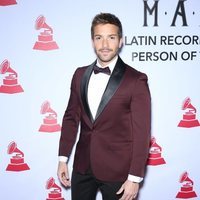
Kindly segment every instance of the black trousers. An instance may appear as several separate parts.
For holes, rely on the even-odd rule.
[[[96,198],[97,192],[100,191],[104,200],[118,200],[121,196],[123,194],[117,195],[116,193],[120,188],[123,183],[124,182],[109,182],[101,181],[95,178],[91,171],[85,174],[84,175],[73,171],[72,176],[71,193],[72,191],[72,200],[95,200]]]

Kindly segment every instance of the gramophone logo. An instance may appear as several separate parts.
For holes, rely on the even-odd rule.
[[[7,6],[16,4],[18,3],[14,0],[0,0],[0,6]]]
[[[28,165],[24,162],[24,153],[17,148],[17,144],[15,142],[11,142],[8,147],[7,153],[10,154],[11,154],[15,153],[16,154],[12,156],[10,160],[10,165],[9,163],[6,169],[6,171],[23,171],[28,170],[30,169]]]
[[[196,118],[196,109],[191,103],[191,99],[188,97],[183,101],[182,110],[184,110],[183,119],[179,122],[178,127],[190,128],[200,126],[200,124],[198,120]]]
[[[62,198],[62,196],[61,191],[62,193],[61,187],[60,187],[56,184],[55,183],[55,179],[52,177],[48,179],[46,183],[46,189],[49,190],[48,194],[48,198],[47,196],[46,200],[64,200],[64,198]]]
[[[51,50],[58,49],[58,47],[56,43],[53,39],[53,30],[50,26],[46,24],[46,20],[44,16],[40,15],[37,19],[35,23],[35,29],[38,30],[42,29],[43,30],[38,36],[38,40],[35,44],[33,48],[33,49],[40,50]]]
[[[42,104],[40,112],[42,114],[46,114],[46,115],[43,120],[43,124],[40,126],[39,131],[42,132],[56,132],[61,130],[61,126],[58,124],[57,123],[57,114],[52,108],[51,110],[50,103],[47,101],[46,101]]]
[[[193,192],[193,185],[194,185],[192,180],[188,177],[188,173],[186,172],[184,172],[181,176],[179,181],[182,185],[180,191],[177,193],[176,198],[186,199],[198,197],[197,196],[195,192],[194,190]]]
[[[162,149],[156,142],[156,141],[155,137],[152,137],[151,140],[150,145],[149,156],[147,162],[148,165],[159,165],[166,164],[165,160],[162,157],[161,152],[162,154]]]
[[[3,79],[3,83],[4,84],[0,85],[0,93],[7,93],[11,94],[15,93],[19,93],[23,92],[23,91],[22,87],[18,84],[18,76],[16,72],[10,67],[10,63],[7,59],[3,61],[0,66],[0,74],[5,75]]]

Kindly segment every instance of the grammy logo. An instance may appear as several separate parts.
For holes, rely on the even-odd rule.
[[[161,165],[166,163],[164,159],[161,155],[162,149],[156,142],[156,140],[154,136],[153,138],[152,136],[150,145],[149,156],[147,161],[147,165]]]
[[[18,76],[16,72],[10,67],[10,63],[7,59],[3,61],[0,66],[0,74],[6,74],[6,76],[4,76],[3,81],[3,85],[0,85],[0,93],[8,93],[10,94],[23,92],[23,91],[22,87],[18,84]]]
[[[8,149],[7,153],[10,154],[16,153],[15,155],[11,157],[10,161],[10,165],[9,163],[6,169],[6,171],[21,171],[28,170],[30,169],[26,163],[24,163],[24,153],[17,148],[17,144],[15,142],[11,142],[8,147]]]
[[[64,198],[62,198],[61,191],[61,187],[60,187],[56,184],[55,183],[55,179],[52,177],[48,179],[46,185],[46,189],[49,190],[50,190],[48,194],[48,198],[45,200],[64,200]]]
[[[41,16],[38,17],[35,24],[35,29],[38,30],[42,29],[45,30],[38,35],[38,40],[35,44],[33,48],[33,49],[40,50],[51,50],[58,49],[58,47],[55,41],[53,41],[53,29],[48,25],[47,25],[45,21],[46,21],[45,17],[41,15]]]
[[[0,6],[7,6],[16,4],[18,3],[14,0],[0,0]]]
[[[52,108],[51,110],[50,103],[47,101],[46,101],[42,104],[40,112],[42,114],[48,114],[44,117],[43,122],[44,123],[40,126],[39,131],[42,132],[56,132],[61,130],[61,126],[58,124],[57,123],[57,114]]]
[[[191,99],[188,97],[183,101],[182,110],[185,110],[185,113],[183,115],[183,119],[179,122],[178,127],[181,127],[188,128],[200,126],[200,124],[198,120],[196,118],[196,109],[191,103]]]
[[[186,172],[184,172],[181,176],[179,182],[182,183],[181,189],[176,196],[176,198],[187,199],[197,197],[196,193],[195,192],[194,190],[193,192],[193,181],[188,177],[188,173]]]

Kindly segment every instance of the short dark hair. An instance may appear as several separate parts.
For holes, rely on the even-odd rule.
[[[122,37],[123,32],[122,29],[122,25],[118,17],[117,18],[114,14],[108,13],[99,13],[101,14],[97,14],[94,18],[92,22],[91,29],[91,36],[93,39],[94,35],[94,27],[100,24],[112,24],[118,27],[119,31],[118,29],[118,34],[121,39]]]

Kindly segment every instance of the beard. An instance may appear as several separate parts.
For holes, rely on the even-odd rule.
[[[118,50],[120,49],[118,49],[115,51],[112,50],[114,49],[107,49],[103,48],[105,49],[99,49],[98,52],[95,48],[95,52],[96,54],[98,59],[103,63],[108,63],[112,61],[118,54]]]

